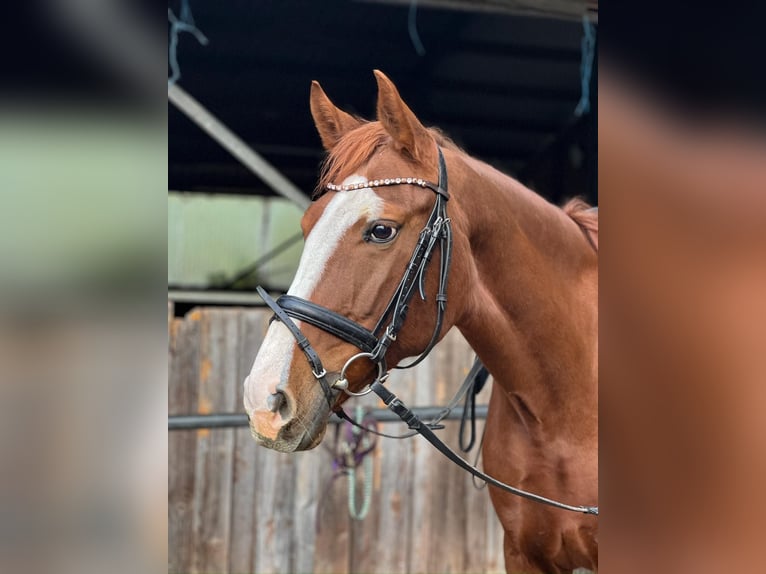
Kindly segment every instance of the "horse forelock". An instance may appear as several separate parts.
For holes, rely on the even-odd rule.
[[[380,123],[381,122],[367,122],[343,136],[327,156],[321,166],[319,181],[313,195],[314,199],[323,194],[328,184],[341,182],[349,175],[357,172],[360,167],[368,163],[379,148],[391,143],[392,139]],[[459,147],[438,128],[432,127],[427,129],[438,146],[457,151],[461,151]]]

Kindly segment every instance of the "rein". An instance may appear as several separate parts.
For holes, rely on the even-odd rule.
[[[569,511],[598,515],[598,507],[569,505],[507,485],[485,474],[464,460],[437,437],[432,430],[441,428],[438,423],[462,397],[469,388],[468,378],[448,407],[432,422],[424,423],[403,402],[384,386],[389,374],[385,359],[389,347],[396,340],[406,318],[410,302],[417,288],[420,298],[425,301],[425,273],[438,241],[440,249],[439,284],[435,299],[437,310],[436,323],[430,340],[423,352],[415,359],[406,365],[394,367],[404,369],[417,365],[429,354],[439,339],[447,303],[447,288],[452,252],[452,236],[451,223],[446,212],[446,205],[449,198],[447,168],[441,149],[437,147],[438,155],[438,183],[411,177],[376,180],[346,185],[327,184],[327,190],[343,192],[359,189],[400,185],[414,185],[429,189],[435,193],[434,207],[423,229],[401,280],[372,331],[333,311],[310,301],[286,294],[274,301],[262,287],[257,287],[258,293],[275,314],[272,320],[279,320],[288,328],[306,357],[332,411],[339,391],[352,396],[362,396],[374,391],[388,407],[404,421],[412,432],[394,438],[402,438],[420,434],[450,460],[480,479],[501,489],[524,498]],[[293,318],[313,325],[359,348],[362,352],[350,357],[341,369],[339,378],[331,385],[327,380],[327,373],[318,355],[298,326],[294,323]],[[365,357],[377,366],[378,372],[373,382],[361,392],[350,392],[346,372],[352,363]],[[352,424],[379,435],[388,437],[356,422],[339,406],[337,414]]]

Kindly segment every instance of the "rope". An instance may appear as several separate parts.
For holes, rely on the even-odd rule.
[[[178,37],[180,33],[185,32],[191,33],[201,45],[207,45],[209,41],[207,37],[199,30],[194,22],[190,7],[187,0],[183,0],[182,3],[179,18],[175,15],[171,8],[168,8],[168,19],[171,25],[169,33],[169,63],[172,73],[168,80],[168,85],[174,85],[181,77],[180,67],[177,60]]]
[[[373,469],[373,459],[370,455],[372,451],[370,447],[374,446],[374,441],[371,445],[367,436],[360,438],[358,444],[362,451],[366,453],[363,457],[364,474],[363,493],[363,500],[361,509],[357,509],[356,502],[356,466],[349,469],[348,484],[348,501],[349,513],[352,518],[356,520],[363,520],[367,515],[369,511],[372,497]],[[363,410],[361,406],[357,406],[355,413],[357,419],[363,419]],[[351,427],[352,433],[357,437],[364,432],[356,427]]]
[[[595,27],[586,14],[583,14],[583,37],[581,40],[581,50],[582,54],[581,65],[581,97],[574,111],[575,116],[580,117],[590,111],[590,83],[595,51],[595,38],[596,36]]]
[[[376,447],[376,440],[374,436],[377,425],[376,420],[370,411],[366,412],[358,405],[355,412],[356,418],[362,421],[357,429],[348,422],[336,427],[332,463],[334,472],[329,484],[340,476],[345,475],[348,480],[348,507],[350,516],[356,520],[363,520],[367,515],[371,505],[373,485],[373,459],[371,455]],[[357,470],[361,465],[363,469],[363,483],[362,487],[363,497],[361,506],[357,506]]]
[[[417,14],[417,0],[411,0],[408,15],[408,30],[411,41],[416,52],[421,57],[425,55],[426,51],[418,33],[416,20]]]
[[[447,405],[441,409],[436,416],[424,424],[432,430],[442,430],[445,426],[440,424],[452,411],[463,397],[474,392],[478,393],[484,385],[488,376],[488,372],[477,356],[472,367],[461,386]],[[409,431],[402,434],[394,435],[380,432],[355,420],[341,408],[336,413],[341,419],[356,427],[361,428],[374,435],[393,439],[405,439],[415,436],[419,433],[414,430]],[[461,428],[460,433],[461,449],[463,444],[463,428],[466,415],[465,407],[461,417]],[[475,418],[475,403],[473,407],[472,417]]]

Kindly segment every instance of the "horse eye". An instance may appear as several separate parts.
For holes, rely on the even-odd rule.
[[[369,232],[369,240],[376,243],[386,243],[391,241],[396,236],[398,229],[392,226],[380,223],[373,225]]]

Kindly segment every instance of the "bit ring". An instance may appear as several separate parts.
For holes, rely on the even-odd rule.
[[[333,387],[343,391],[348,395],[353,396],[363,396],[372,392],[371,385],[367,385],[365,389],[359,392],[355,392],[348,390],[348,382],[346,378],[346,372],[349,366],[355,361],[361,358],[372,358],[375,356],[371,353],[363,352],[355,355],[348,359],[341,370],[339,378],[333,385]],[[376,362],[378,369],[378,374],[376,380],[383,380],[386,374],[383,362]]]

